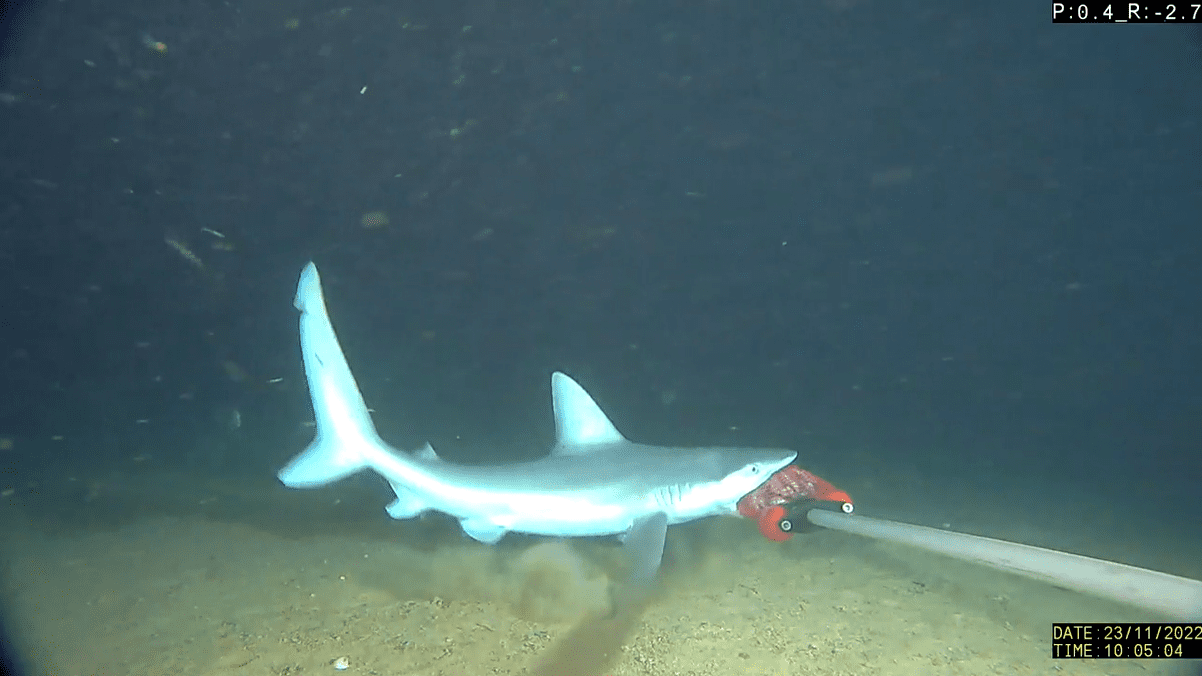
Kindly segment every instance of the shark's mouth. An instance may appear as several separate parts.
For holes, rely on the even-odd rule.
[[[802,502],[823,502],[834,503],[841,512],[850,513],[854,510],[852,497],[825,480],[795,465],[789,465],[777,472],[758,488],[740,499],[736,506],[740,515],[757,521],[762,535],[775,541],[785,541],[793,535],[780,527],[781,520],[787,513],[785,505]]]

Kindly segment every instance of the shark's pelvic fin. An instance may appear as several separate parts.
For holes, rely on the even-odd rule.
[[[583,388],[568,376],[557,371],[552,377],[553,403],[557,436],[557,444],[554,453],[561,455],[575,455],[588,453],[591,446],[621,442],[626,440]]]
[[[479,518],[462,519],[460,522],[461,527],[466,534],[477,541],[487,544],[494,544],[500,540],[509,530],[503,526],[498,525],[486,518],[481,517]]]

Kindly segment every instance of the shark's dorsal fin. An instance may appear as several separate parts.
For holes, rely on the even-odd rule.
[[[555,372],[552,377],[553,403],[556,426],[557,445],[553,452],[560,455],[572,455],[586,453],[595,445],[625,441],[625,437],[617,430],[591,397],[579,384],[561,372]]]

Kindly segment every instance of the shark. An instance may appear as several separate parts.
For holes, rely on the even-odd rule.
[[[456,518],[465,534],[482,543],[494,544],[509,532],[567,538],[619,536],[642,552],[632,575],[644,581],[654,575],[660,563],[667,526],[719,515],[738,515],[738,502],[796,459],[796,451],[774,448],[657,446],[632,441],[621,434],[589,394],[573,379],[558,371],[550,378],[556,438],[548,454],[535,460],[482,465],[459,464],[441,459],[429,444],[411,453],[393,448],[380,437],[337,338],[327,310],[318,270],[311,261],[301,272],[294,303],[300,314],[300,347],[315,419],[314,441],[278,472],[279,481],[291,488],[317,488],[368,468],[385,478],[396,497],[385,509],[393,519],[410,519],[435,510]]]

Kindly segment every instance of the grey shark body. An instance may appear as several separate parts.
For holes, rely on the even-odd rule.
[[[736,502],[795,459],[796,453],[785,449],[660,447],[632,442],[623,437],[580,385],[560,372],[551,377],[557,441],[547,456],[533,461],[480,466],[455,464],[440,459],[429,445],[412,454],[393,449],[379,437],[341,349],[328,316],[316,268],[311,262],[301,274],[295,304],[301,312],[300,331],[303,359],[316,420],[316,439],[277,474],[286,486],[299,488],[321,486],[363,469],[373,469],[390,483],[397,497],[386,509],[392,517],[404,520],[434,509],[457,518],[466,534],[479,541],[492,544],[508,532],[565,537],[613,535],[660,533],[666,526],[713,515],[736,514]]]

